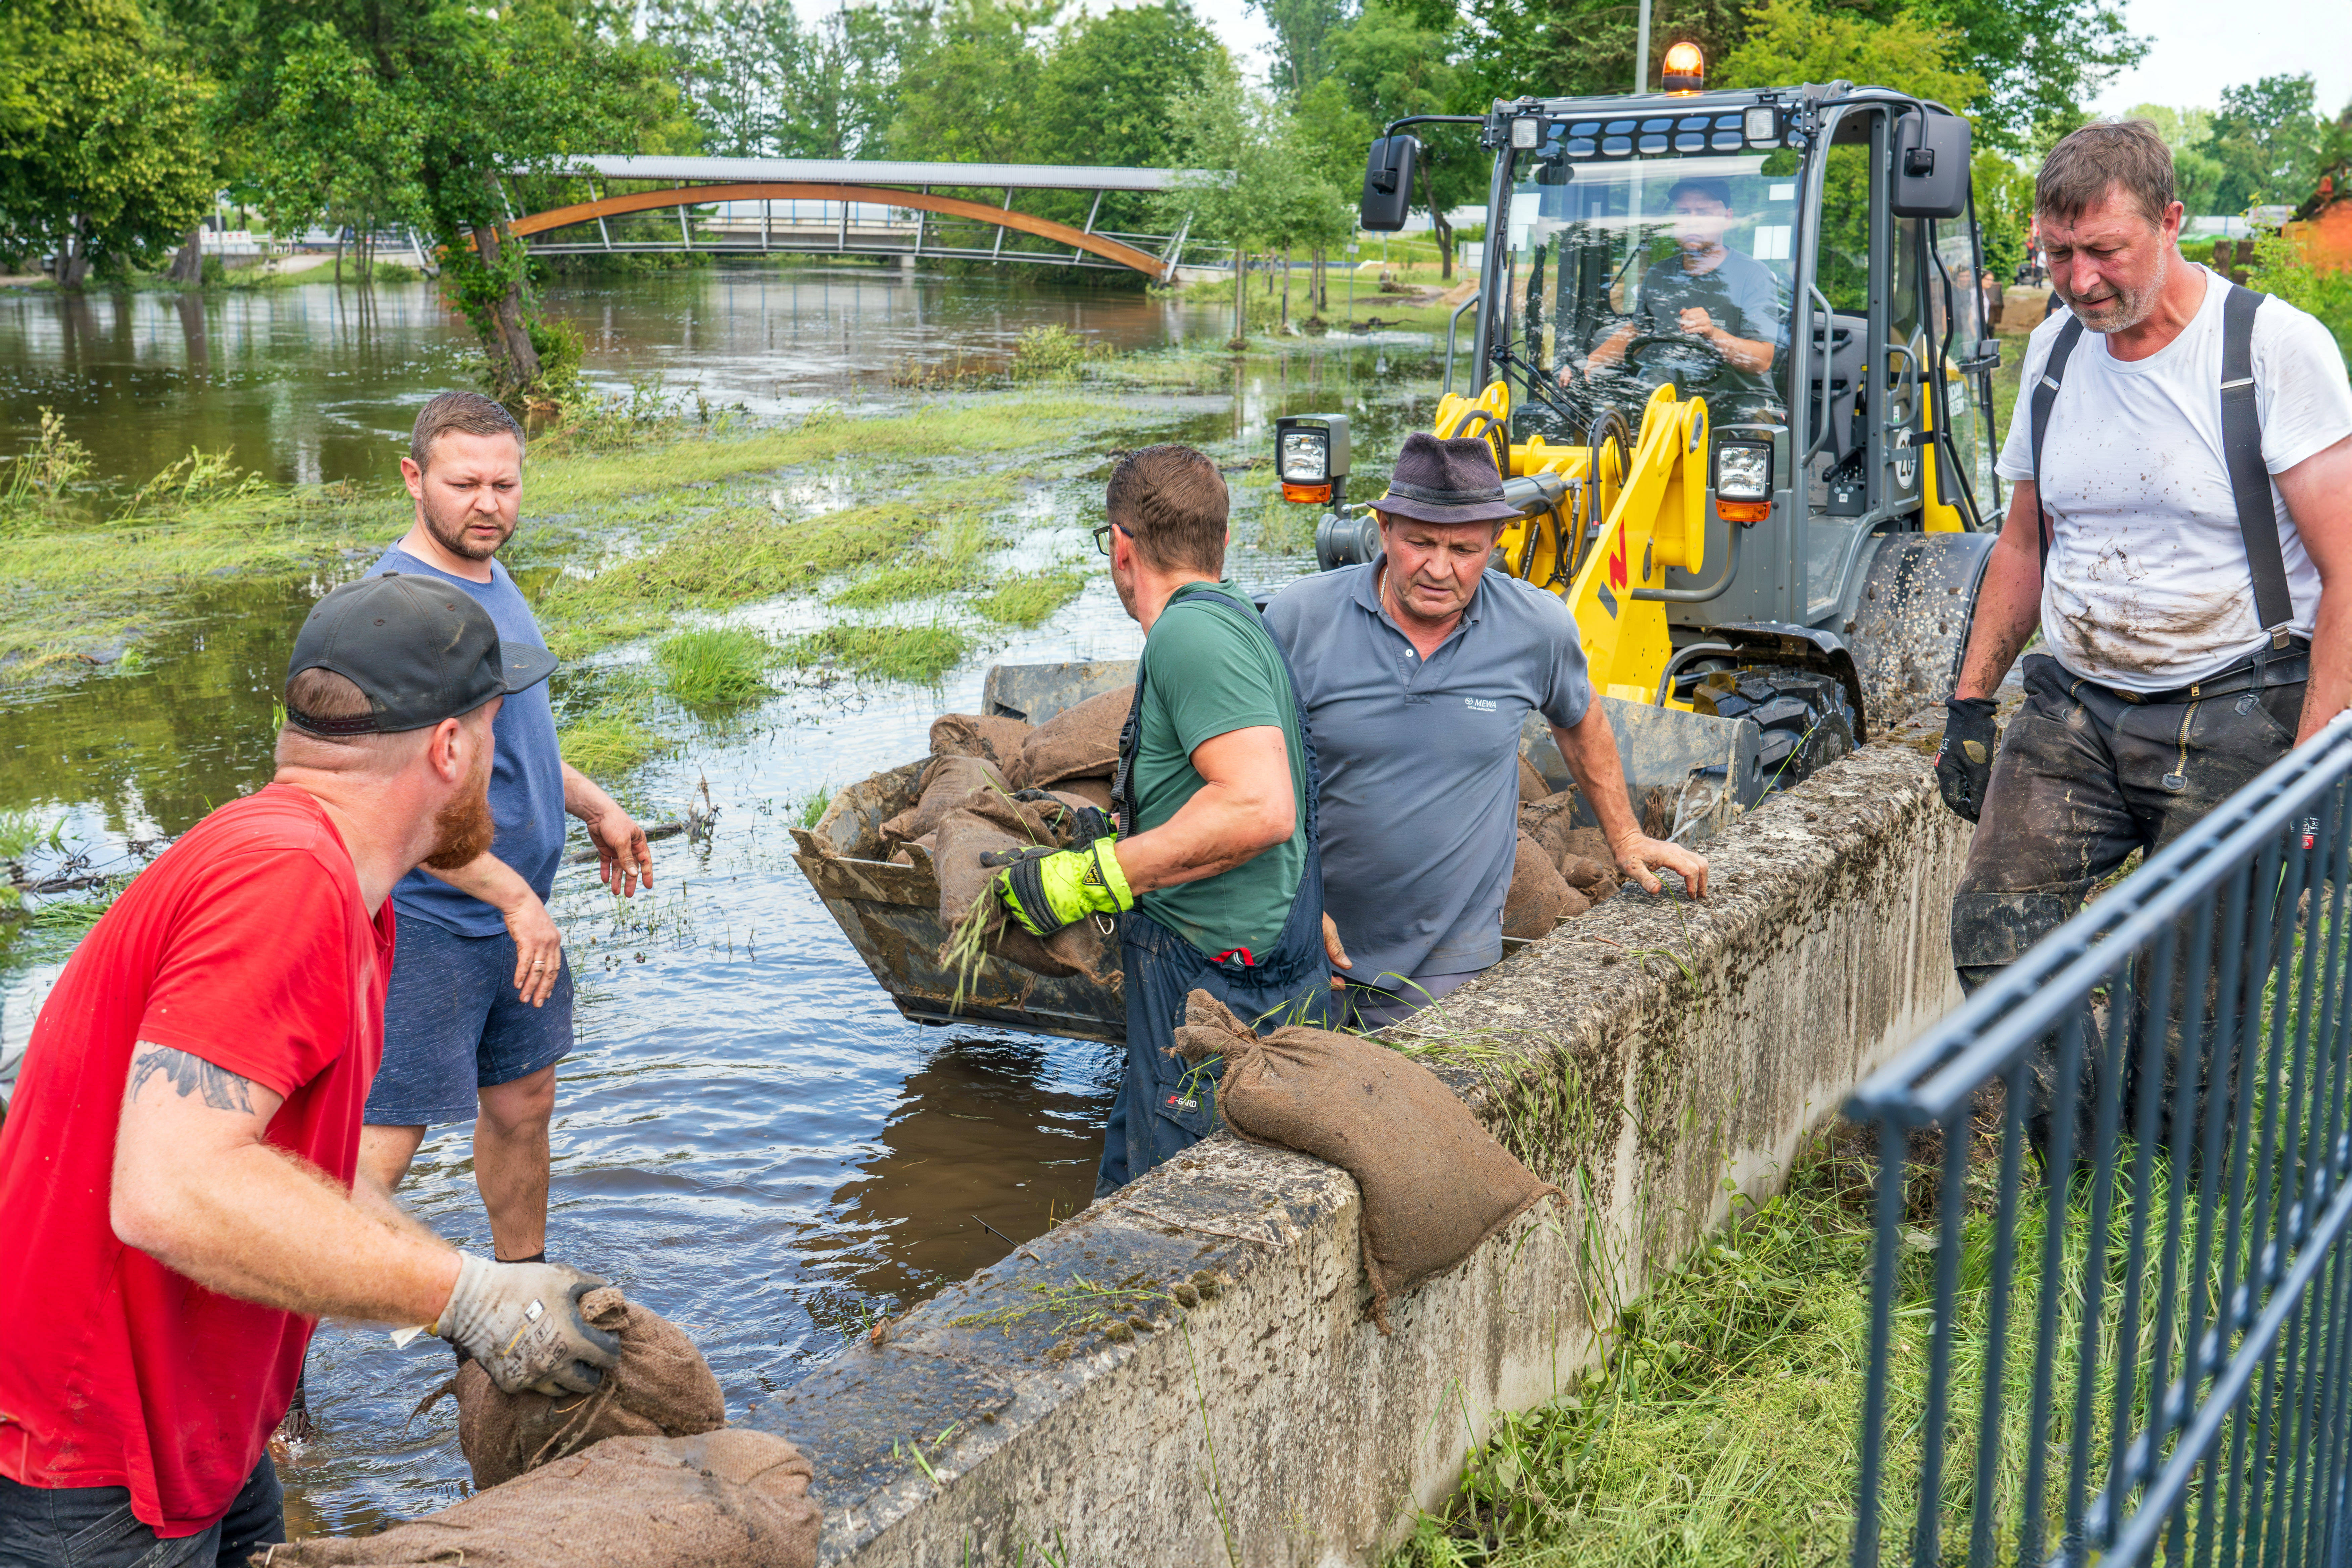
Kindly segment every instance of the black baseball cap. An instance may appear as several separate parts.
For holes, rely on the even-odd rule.
[[[328,736],[415,731],[468,713],[499,696],[522,691],[548,679],[558,663],[543,647],[501,640],[489,613],[467,592],[419,575],[387,573],[337,587],[316,605],[296,637],[288,680],[308,668],[323,668],[352,680],[369,700],[371,712],[346,718],[317,716],[288,708],[288,721],[299,729]]]

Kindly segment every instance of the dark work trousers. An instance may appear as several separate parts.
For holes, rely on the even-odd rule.
[[[1952,910],[1950,942],[1963,989],[1972,993],[2081,909],[2090,889],[2138,849],[2153,854],[2291,750],[2305,689],[2300,681],[2193,702],[2144,703],[2068,672],[2053,658],[2036,654],[2022,664],[2027,700],[2006,728]],[[2211,973],[2187,976],[2192,924],[2185,919],[2176,938],[2173,995],[2163,999],[2166,1041],[2160,1125],[2145,1131],[2132,1127],[2146,1029],[2158,1004],[2142,995],[2151,978],[2144,957],[2134,975],[2132,1017],[2111,1016],[2111,996],[2087,1005],[2074,1144],[2078,1160],[2088,1156],[2105,1050],[2119,1028],[2126,1131],[2168,1138],[2174,1086],[2191,1049],[2199,1065],[2195,1113],[2201,1126],[2217,1020],[2243,1013],[2239,998],[2223,1006]],[[2025,1120],[2036,1149],[2049,1149],[2059,1044],[2054,1036],[2042,1042]],[[2207,987],[2197,1043],[2185,1048],[2179,1021],[2190,1012],[2184,985],[2193,981]],[[2226,923],[2216,914],[2211,942],[2217,954]]]
[[[120,1487],[47,1489],[28,1487],[0,1475],[0,1568],[243,1568],[257,1548],[286,1540],[280,1484],[266,1451],[221,1521],[205,1531],[173,1539],[162,1539],[133,1515],[128,1489]]]
[[[1100,1198],[1207,1136],[1215,1124],[1215,1089],[1222,1064],[1196,1066],[1171,1054],[1191,990],[1205,990],[1263,1034],[1287,1024],[1327,1025],[1331,1016],[1330,968],[1322,933],[1324,894],[1318,826],[1319,774],[1305,710],[1297,704],[1295,675],[1290,681],[1305,766],[1305,849],[1301,879],[1274,948],[1245,963],[1237,956],[1214,957],[1137,908],[1119,916],[1119,928],[1127,1025],[1127,1063],[1106,1124],[1106,1143],[1095,1195]],[[1137,742],[1147,669],[1139,669],[1136,696],[1123,731],[1117,793],[1124,797]],[[1268,640],[1288,673],[1288,661],[1252,608],[1220,594],[1215,596],[1237,619]],[[1122,797],[1121,831],[1129,830]]]

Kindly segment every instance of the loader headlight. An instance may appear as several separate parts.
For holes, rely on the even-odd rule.
[[[1286,416],[1276,421],[1276,474],[1285,500],[1338,505],[1349,468],[1348,421],[1343,414]]]
[[[1530,151],[1541,145],[1545,138],[1546,127],[1544,121],[1538,118],[1523,116],[1511,121],[1510,135],[1511,144],[1515,150]]]
[[[1765,144],[1776,142],[1779,138],[1778,116],[1774,108],[1769,105],[1757,105],[1745,110],[1743,120],[1743,136],[1749,143]]]
[[[1752,524],[1769,516],[1772,490],[1773,450],[1769,441],[1728,440],[1718,443],[1714,453],[1714,483],[1718,514],[1728,521]]]

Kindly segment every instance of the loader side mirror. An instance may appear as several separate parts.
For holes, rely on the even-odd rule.
[[[1894,165],[1890,207],[1895,216],[1908,218],[1955,219],[1964,216],[1968,208],[1970,132],[1968,121],[1957,115],[1912,110],[1898,116],[1895,127]]]
[[[1407,133],[1376,139],[1370,143],[1360,206],[1360,227],[1376,232],[1393,232],[1402,228],[1408,216],[1422,150],[1418,139]]]

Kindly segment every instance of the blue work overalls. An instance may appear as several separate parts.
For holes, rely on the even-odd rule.
[[[1318,825],[1318,771],[1313,746],[1287,659],[1253,607],[1210,589],[1215,613],[1232,614],[1273,647],[1290,681],[1305,768],[1306,844],[1300,881],[1274,949],[1245,963],[1238,956],[1213,957],[1138,908],[1118,917],[1127,1019],[1127,1064],[1109,1114],[1096,1196],[1106,1194],[1205,1137],[1215,1124],[1215,1093],[1222,1065],[1198,1068],[1170,1053],[1191,990],[1207,990],[1262,1033],[1288,1023],[1325,1026],[1330,1015],[1329,965],[1322,936],[1323,888]],[[1149,664],[1139,664],[1135,697],[1122,733],[1114,803],[1122,837],[1132,832],[1131,779]]]

